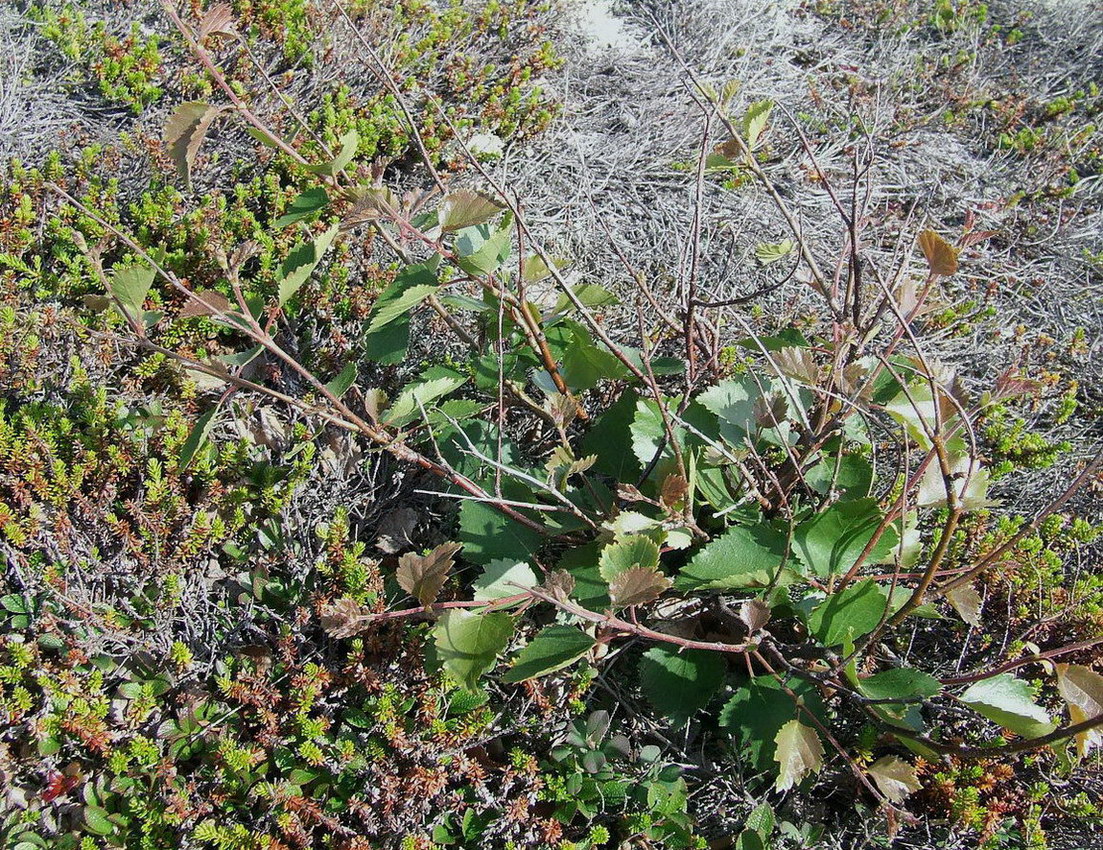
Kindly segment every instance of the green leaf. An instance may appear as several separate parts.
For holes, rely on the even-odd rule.
[[[581,391],[592,389],[602,380],[619,380],[628,375],[627,367],[612,353],[595,345],[584,343],[576,340],[575,344],[569,347],[562,361],[562,378],[572,390]]]
[[[798,784],[807,774],[817,772],[822,768],[823,746],[815,729],[802,723],[797,718],[789,721],[780,729],[775,738],[775,760],[779,767],[775,790],[786,791]]]
[[[317,266],[339,232],[339,224],[333,224],[330,228],[312,241],[300,243],[291,250],[281,266],[280,279],[278,286],[279,306],[283,307],[306,281]]]
[[[83,819],[86,829],[94,834],[102,836],[112,835],[116,828],[116,824],[110,820],[110,815],[106,810],[98,806],[92,805],[87,805],[83,807]]]
[[[679,652],[675,647],[653,646],[640,660],[639,673],[641,686],[646,697],[657,710],[677,723],[685,722],[692,714],[706,706],[723,683],[726,665],[720,653],[692,649]]]
[[[598,284],[581,284],[571,288],[572,293],[586,308],[593,309],[618,304],[620,300],[611,292]],[[560,293],[554,309],[554,313],[565,313],[575,310],[574,302],[564,293]]]
[[[868,698],[877,700],[900,699],[911,699],[921,697],[931,697],[939,693],[942,689],[941,683],[929,674],[913,668],[895,668],[858,680],[858,686],[860,691]]]
[[[625,390],[595,421],[582,440],[581,451],[584,456],[597,455],[593,469],[620,481],[637,479],[641,471],[639,462],[631,451],[626,451],[630,438],[630,430],[635,415],[638,396],[634,390]]]
[[[726,442],[735,446],[741,446],[748,437],[756,431],[755,402],[762,396],[762,391],[752,378],[745,377],[726,381],[711,387],[697,397],[697,401],[706,409],[716,415],[720,423],[720,433]],[[769,391],[769,382],[762,378],[763,390]]]
[[[744,828],[757,832],[764,839],[768,839],[772,834],[776,825],[776,817],[773,808],[767,803],[762,803],[751,811]]]
[[[756,246],[755,253],[757,259],[763,266],[768,265],[783,259],[793,253],[796,244],[789,238],[778,243],[762,243]]]
[[[357,376],[357,367],[355,362],[349,362],[342,369],[333,379],[326,384],[326,388],[334,395],[340,399],[351,387],[355,383]]]
[[[429,284],[419,284],[407,287],[402,292],[381,305],[377,302],[375,312],[366,332],[370,334],[378,331],[390,323],[406,315],[441,287],[435,283]]]
[[[519,588],[531,588],[540,583],[530,565],[524,562],[507,559],[495,559],[488,563],[481,574],[473,583],[474,601],[490,601],[515,595],[523,591]]]
[[[557,564],[557,568],[568,572],[575,582],[575,587],[571,594],[572,598],[591,610],[600,610],[609,605],[608,584],[602,579],[598,565],[601,545],[594,542],[566,550]]]
[[[509,558],[529,558],[536,552],[543,540],[541,533],[506,516],[488,504],[466,499],[460,509],[460,527],[459,538],[463,542],[465,558],[471,562],[484,565],[496,559]]]
[[[606,582],[610,582],[619,574],[628,570],[639,567],[650,569],[658,568],[660,553],[658,545],[648,537],[640,535],[633,535],[606,545],[602,550],[598,565],[601,576]]]
[[[305,165],[306,169],[313,173],[328,176],[334,176],[345,168],[356,155],[360,140],[359,135],[355,129],[351,129],[340,137],[341,151],[331,160],[323,164]]]
[[[871,540],[883,517],[875,500],[866,498],[836,503],[814,517],[797,525],[794,534],[794,550],[806,567],[820,577],[846,573],[851,569]],[[899,540],[897,529],[889,524],[863,563],[876,564],[891,555]]]
[[[689,591],[704,589],[728,589],[766,586],[770,583],[785,559],[786,536],[761,522],[753,526],[733,526],[699,550],[681,570],[675,580],[675,587],[680,590]]]
[[[402,391],[383,417],[383,422],[388,425],[400,427],[422,417],[421,410],[436,400],[456,390],[466,382],[466,378],[459,376],[446,376],[409,385]]]
[[[472,226],[483,224],[505,209],[505,205],[487,194],[469,189],[461,189],[449,193],[444,198],[438,212],[439,225],[446,232],[452,232]]]
[[[112,269],[110,275],[110,286],[112,294],[128,316],[138,321],[142,320],[143,306],[156,275],[155,270],[150,266],[142,265],[117,266]]]
[[[511,235],[508,223],[493,233],[485,224],[465,229],[459,232],[455,241],[456,261],[460,268],[476,277],[492,274],[502,265],[509,256]]]
[[[1040,737],[1053,731],[1056,727],[1046,711],[1034,702],[1034,692],[1029,684],[1006,672],[974,683],[959,697],[960,701],[969,706],[988,719],[1025,738]]]
[[[0,606],[11,613],[20,614],[28,614],[32,612],[32,608],[28,605],[23,596],[16,594],[8,594],[0,597]]]
[[[773,101],[768,99],[755,102],[749,106],[740,124],[741,134],[749,150],[754,150],[767,124],[774,105]]]
[[[869,496],[873,481],[873,469],[869,461],[859,455],[846,454],[828,457],[805,472],[805,479],[811,488],[823,495],[830,495],[833,491],[838,493],[840,500],[862,499]]]
[[[516,683],[548,674],[564,668],[572,664],[590,650],[595,643],[594,639],[575,626],[561,625],[552,625],[545,628],[529,643],[522,649],[515,659],[509,671],[502,677],[505,682]]]
[[[219,405],[216,405],[200,416],[193,427],[180,451],[178,468],[182,471],[187,468],[200,448],[207,442]]]
[[[369,322],[369,328],[362,338],[365,354],[371,360],[386,365],[399,363],[405,358],[409,337],[410,322],[408,312],[439,286],[436,274],[436,262],[432,260],[410,266],[400,272],[392,283],[376,300]],[[424,287],[414,296],[404,297],[409,290]]]
[[[763,836],[756,831],[747,829],[740,833],[735,842],[734,846],[734,850],[767,850],[767,846],[764,842]]]
[[[808,619],[808,626],[813,635],[826,646],[838,646],[847,641],[852,641],[874,630],[886,613],[888,598],[886,591],[872,580],[865,580],[853,584],[829,596],[812,611]]]
[[[514,620],[510,615],[502,612],[478,613],[461,609],[450,609],[443,614],[433,629],[438,656],[446,669],[469,690],[477,690],[479,677],[493,666],[499,653],[505,649],[514,630]]]
[[[303,192],[292,201],[287,212],[275,221],[272,226],[277,229],[281,229],[311,216],[325,208],[329,205],[330,199],[324,187],[314,187]]]

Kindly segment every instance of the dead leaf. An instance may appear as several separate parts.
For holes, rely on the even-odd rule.
[[[931,230],[924,230],[919,234],[918,241],[932,274],[948,276],[957,272],[958,268],[957,250],[939,235]]]
[[[566,570],[556,570],[548,575],[543,585],[543,590],[555,599],[562,602],[567,600],[575,587],[575,581],[573,576]]]
[[[1069,707],[1071,720],[1074,725],[1103,716],[1103,676],[1082,665],[1056,664],[1059,692]],[[1082,759],[1094,747],[1103,746],[1103,728],[1097,727],[1076,734],[1077,752]]]
[[[819,375],[819,369],[810,350],[799,346],[786,346],[772,353],[773,364],[782,375],[790,377],[812,386],[816,385]]]
[[[454,563],[454,556],[459,550],[462,544],[449,542],[437,546],[427,555],[423,556],[416,553],[408,553],[400,557],[396,578],[400,586],[426,606],[431,605],[436,599]]]
[[[221,113],[222,109],[203,102],[187,102],[180,105],[169,120],[165,130],[164,139],[178,172],[190,187],[191,170],[199,148],[215,118]]]
[[[218,34],[225,35],[236,38],[238,34],[234,21],[231,6],[226,3],[218,3],[210,8],[203,16],[196,32],[197,41],[202,44],[208,36]]]
[[[634,567],[616,575],[609,584],[609,596],[614,605],[625,607],[647,604],[655,600],[671,586],[671,580],[653,568]]]
[[[684,501],[688,492],[688,480],[683,476],[677,473],[673,473],[666,476],[661,486],[660,497],[661,502],[667,507],[672,507]]]
[[[756,634],[768,623],[771,617],[771,608],[760,599],[753,599],[743,602],[740,608],[740,619],[747,627],[751,635]]]
[[[321,623],[326,632],[335,638],[339,639],[352,637],[360,633],[370,623],[372,615],[370,611],[349,598],[342,598],[327,606],[321,611]]]
[[[189,318],[213,315],[217,312],[225,312],[231,308],[229,300],[219,292],[211,290],[200,290],[192,293],[195,297],[189,298],[178,313],[178,318]]]
[[[470,189],[461,189],[449,193],[444,199],[438,212],[438,220],[442,229],[446,232],[453,232],[470,226],[483,224],[505,209],[505,205],[489,195]]]
[[[921,789],[921,784],[913,766],[899,757],[890,755],[882,757],[868,767],[868,772],[881,792],[893,803],[902,803],[908,795]]]

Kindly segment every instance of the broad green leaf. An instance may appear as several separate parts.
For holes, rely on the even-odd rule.
[[[597,455],[594,469],[619,481],[638,479],[641,468],[633,452],[627,449],[630,443],[630,430],[635,414],[638,397],[633,389],[623,391],[619,398],[599,415],[582,440],[581,451],[584,455]]]
[[[869,496],[873,481],[873,470],[869,461],[859,455],[844,454],[840,456],[830,456],[825,458],[806,472],[805,479],[809,486],[820,494],[828,495],[834,492],[839,494],[840,500],[862,499]]]
[[[758,587],[769,585],[785,559],[785,535],[762,523],[753,526],[733,526],[699,550],[681,570],[675,580],[675,588],[685,591]]]
[[[300,243],[291,250],[281,266],[280,280],[278,286],[279,304],[282,308],[306,281],[319,263],[338,233],[339,225],[334,223],[331,227],[312,241]]]
[[[734,850],[768,850],[767,846],[763,837],[759,832],[748,829],[741,832],[736,839],[734,846]]]
[[[897,756],[888,755],[879,759],[869,766],[867,770],[881,792],[891,801],[898,804],[903,802],[909,794],[919,791],[922,786],[918,778],[914,767]]]
[[[602,579],[598,566],[601,545],[596,542],[569,549],[562,555],[557,565],[558,569],[566,571],[576,583],[570,596],[584,606],[592,610],[601,610],[611,604],[608,594],[608,583]]]
[[[313,187],[298,195],[291,203],[286,213],[275,221],[272,226],[277,229],[281,229],[313,215],[329,205],[330,199],[324,187]]]
[[[608,544],[602,549],[599,564],[599,572],[606,582],[610,582],[621,573],[634,568],[655,569],[659,566],[660,551],[658,545],[648,537],[641,535],[634,535]]]
[[[883,517],[875,499],[858,499],[851,501],[839,502],[796,527],[793,542],[795,552],[808,569],[820,577],[843,574],[852,568],[873,537]],[[900,539],[896,527],[888,525],[863,563],[875,564],[890,556]]]
[[[500,612],[478,613],[461,609],[450,609],[442,615],[433,629],[438,656],[446,669],[469,690],[477,690],[479,677],[493,666],[499,653],[505,649],[514,630],[514,619],[508,614]]]
[[[750,105],[741,122],[740,129],[748,149],[753,151],[756,147],[763,131],[766,127],[774,105],[773,100],[761,100]]]
[[[504,209],[505,205],[496,199],[484,193],[469,189],[460,189],[449,193],[444,198],[438,212],[439,225],[446,232],[452,232],[476,225],[484,224]]]
[[[568,349],[562,361],[562,377],[571,390],[582,391],[592,389],[602,380],[620,380],[628,375],[627,367],[612,353],[595,345],[578,342]]]
[[[431,605],[436,599],[454,563],[454,557],[461,547],[458,543],[447,542],[436,547],[425,556],[414,552],[401,555],[396,573],[396,579],[401,588],[416,598],[423,605]]]
[[[177,170],[186,183],[190,186],[191,170],[200,147],[213,121],[220,113],[221,109],[202,102],[188,102],[180,105],[169,120],[165,130],[164,139]]]
[[[128,316],[139,321],[142,319],[144,302],[148,294],[156,275],[155,270],[149,266],[137,265],[117,266],[112,269],[110,275],[111,293]]]
[[[872,580],[862,580],[830,595],[811,612],[807,623],[812,634],[826,646],[837,646],[865,635],[874,630],[886,613],[888,598],[886,590]]]
[[[676,647],[653,646],[641,657],[639,669],[640,683],[646,697],[657,710],[677,723],[682,723],[697,711],[704,708],[723,684],[726,665],[720,653],[692,649],[679,652]]]
[[[1081,665],[1057,664],[1056,668],[1059,693],[1069,707],[1071,721],[1073,725],[1081,723],[1103,715],[1103,676],[1091,669]],[[1103,728],[1097,727],[1076,734],[1077,752],[1082,759],[1093,748],[1103,746]]]
[[[494,560],[504,558],[527,559],[536,552],[544,538],[539,532],[508,517],[488,504],[466,499],[460,508],[460,530],[459,537],[464,546],[465,560],[484,565]]]
[[[900,699],[910,699],[920,697],[931,697],[941,692],[942,686],[937,679],[922,671],[912,668],[894,668],[859,680],[858,687],[866,697],[877,700]]]
[[[421,410],[436,400],[454,391],[465,383],[466,378],[459,376],[446,376],[418,383],[406,387],[383,416],[383,422],[388,425],[400,427],[422,417]]]
[[[611,292],[598,284],[581,284],[571,288],[573,295],[587,308],[593,309],[618,304],[620,300]],[[561,293],[556,303],[554,313],[561,313],[568,312],[576,309],[573,302],[566,293]]]
[[[721,424],[721,434],[729,444],[737,446],[742,445],[747,436],[755,431],[755,402],[762,394],[757,383],[748,377],[725,381],[710,388],[697,397],[698,403],[717,416]],[[770,385],[763,379],[763,386],[768,390]]]
[[[797,718],[789,721],[780,729],[775,738],[775,760],[778,766],[778,774],[774,788],[779,791],[786,791],[794,787],[809,773],[816,773],[822,768],[823,746],[815,729],[802,723]]]
[[[220,406],[216,405],[200,416],[190,432],[188,437],[180,450],[178,467],[181,471],[186,470],[200,448],[207,443],[210,431],[213,426],[215,417]]]
[[[436,272],[437,263],[432,261],[411,265],[399,273],[389,287],[377,298],[370,317],[369,326],[362,339],[366,356],[373,361],[386,365],[399,363],[405,358],[409,337],[409,311],[415,307],[429,294],[440,287]],[[417,290],[416,295],[406,295],[412,290]]]
[[[356,155],[360,140],[359,135],[355,129],[351,129],[340,137],[341,150],[334,158],[325,163],[305,166],[311,172],[326,176],[334,176],[345,168]]]
[[[490,601],[515,595],[522,592],[521,588],[531,588],[540,583],[530,565],[524,562],[507,559],[495,559],[488,563],[481,574],[473,583],[473,599],[477,601]]]
[[[477,277],[494,273],[509,256],[511,233],[508,224],[493,232],[485,225],[467,228],[459,232],[455,241],[456,261],[461,269]]]
[[[951,480],[949,490],[953,493],[959,504],[964,510],[971,511],[997,505],[997,501],[988,499],[989,472],[981,466],[980,462],[967,456],[960,456],[952,459],[949,464]],[[931,461],[920,480],[916,503],[919,507],[942,507],[948,504],[949,495],[938,461]]]
[[[561,625],[552,625],[543,629],[518,653],[509,671],[502,677],[503,681],[512,683],[524,681],[551,673],[571,665],[589,651],[595,643],[594,639],[575,626]]]
[[[752,810],[746,822],[745,827],[759,834],[762,838],[767,839],[772,835],[776,825],[776,816],[772,807],[767,803],[762,803]]]
[[[83,819],[85,827],[91,832],[97,835],[104,836],[111,835],[116,829],[117,825],[111,820],[108,812],[100,806],[86,804],[83,808]]]
[[[333,379],[326,384],[326,388],[337,397],[340,398],[350,389],[355,382],[357,377],[357,367],[355,362],[349,362],[342,369]]]
[[[1034,692],[1029,684],[1007,673],[1003,673],[974,683],[959,697],[960,701],[969,706],[988,719],[1025,738],[1041,737],[1057,728],[1046,711],[1034,702]]]

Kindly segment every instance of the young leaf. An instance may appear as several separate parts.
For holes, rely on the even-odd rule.
[[[902,803],[908,795],[921,789],[921,784],[912,765],[897,756],[888,755],[879,759],[868,767],[868,772],[881,792],[893,803]]]
[[[526,562],[507,559],[495,559],[488,563],[481,574],[473,583],[474,594],[473,599],[477,601],[490,601],[515,595],[522,592],[522,588],[530,588],[538,585],[539,581],[531,567]]]
[[[327,176],[332,176],[343,170],[352,160],[356,154],[360,139],[356,129],[351,129],[340,137],[341,150],[333,159],[326,163],[306,166],[308,170],[314,173]]]
[[[494,665],[498,655],[507,645],[514,629],[514,619],[504,612],[478,613],[461,609],[450,609],[443,614],[433,629],[438,655],[446,669],[469,690],[477,690],[479,677]]]
[[[442,376],[442,377],[406,386],[383,417],[383,423],[393,426],[400,427],[420,418],[422,409],[437,399],[449,394],[465,383],[466,378],[462,376]]]
[[[619,574],[635,568],[654,569],[658,567],[660,553],[658,545],[651,539],[642,535],[635,535],[630,537],[607,544],[602,550],[598,565],[601,576],[608,582],[612,582]]]
[[[676,647],[654,646],[644,654],[640,661],[639,673],[641,686],[646,697],[657,710],[677,723],[685,722],[695,712],[705,707],[723,683],[726,666],[721,654],[702,650],[687,650],[679,652]]]
[[[110,274],[110,284],[111,292],[127,316],[140,321],[143,314],[143,305],[156,275],[155,269],[145,265],[130,265],[113,267]]]
[[[474,276],[483,276],[494,273],[508,257],[510,252],[511,238],[510,228],[507,224],[492,233],[485,224],[474,227],[466,228],[458,234],[455,241],[456,261],[460,268]]]
[[[762,100],[754,103],[749,106],[741,122],[740,128],[748,149],[755,150],[762,133],[765,129],[774,104],[772,100]]]
[[[635,567],[617,574],[609,584],[609,598],[616,607],[625,607],[648,604],[656,599],[671,586],[671,580],[653,568]]]
[[[775,760],[779,767],[774,789],[781,791],[787,791],[799,783],[808,774],[817,772],[822,768],[823,746],[815,729],[802,723],[797,718],[787,722],[775,736]]]
[[[762,243],[756,246],[755,253],[757,259],[763,266],[768,265],[783,259],[793,253],[795,243],[791,240],[787,239],[777,243]]]
[[[1059,693],[1068,705],[1072,724],[1077,724],[1103,715],[1103,676],[1082,665],[1058,664],[1056,668]],[[1103,746],[1103,728],[1097,727],[1076,734],[1077,752],[1082,759],[1094,747]]]
[[[281,266],[281,278],[278,285],[279,305],[284,306],[310,276],[319,263],[338,233],[339,225],[335,224],[311,242],[300,243],[291,250]]]
[[[476,225],[484,224],[504,209],[505,205],[487,194],[469,189],[460,189],[445,196],[438,213],[438,218],[441,228],[446,232],[452,232]]]
[[[974,626],[979,626],[983,602],[976,588],[971,584],[966,584],[948,591],[945,595],[947,600],[965,623]]]
[[[872,580],[863,580],[830,595],[812,611],[808,619],[809,630],[826,646],[838,646],[849,640],[854,640],[872,631],[885,615],[888,599],[886,591]]]
[[[505,682],[514,683],[524,681],[551,673],[569,666],[589,651],[595,643],[594,639],[575,626],[563,625],[552,625],[545,628],[519,652],[510,669],[501,679]]]
[[[958,269],[957,250],[936,233],[930,230],[924,230],[919,234],[918,241],[921,249],[925,257],[931,273],[946,276],[953,275]]]
[[[427,555],[423,556],[416,553],[408,553],[401,556],[396,576],[398,582],[402,589],[414,596],[423,605],[431,605],[436,599],[454,563],[454,557],[461,547],[458,543],[449,542],[437,546]]]
[[[1004,673],[974,683],[959,697],[960,701],[971,707],[986,718],[1025,738],[1039,737],[1047,734],[1056,728],[1046,711],[1034,702],[1033,690],[1027,682],[1020,680],[1010,674]]]
[[[794,551],[807,568],[820,577],[846,573],[856,562],[872,539],[883,518],[876,501],[872,499],[859,499],[851,501],[838,502],[809,520],[799,524],[794,531]],[[874,564],[891,555],[899,540],[898,530],[892,525],[888,525],[865,560],[866,564]]]
[[[308,189],[296,197],[291,203],[286,213],[275,221],[272,226],[277,229],[281,229],[313,215],[329,205],[330,200],[325,188],[320,186]]]
[[[214,315],[215,311],[228,312],[231,308],[230,300],[215,290],[199,290],[192,293],[197,297],[188,299],[177,315],[181,319]]]
[[[164,140],[179,174],[189,186],[191,172],[197,152],[213,121],[221,111],[221,109],[202,102],[186,102],[179,106],[167,123],[164,136]]]

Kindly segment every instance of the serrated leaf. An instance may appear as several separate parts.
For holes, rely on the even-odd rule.
[[[584,391],[592,389],[602,380],[621,380],[629,374],[627,368],[613,353],[595,345],[576,340],[575,344],[569,346],[562,359],[561,372],[563,379],[570,388],[577,391]]]
[[[320,186],[308,189],[296,197],[291,203],[286,213],[275,221],[272,226],[278,230],[302,220],[309,218],[329,205],[330,200],[325,188]]]
[[[793,549],[802,562],[816,575],[823,578],[833,575],[844,574],[852,568],[872,538],[883,517],[875,499],[858,499],[836,503],[814,517],[799,524],[794,531]],[[899,541],[898,530],[892,525],[888,525],[864,562],[868,564],[878,563],[892,554]]]
[[[858,686],[860,691],[868,698],[877,700],[900,699],[910,699],[920,697],[931,697],[942,691],[942,685],[937,679],[922,671],[912,668],[895,668],[858,680]]]
[[[409,266],[400,272],[390,286],[381,293],[374,304],[368,327],[363,336],[362,341],[366,357],[381,364],[396,364],[404,359],[409,340],[410,310],[439,288],[436,272],[436,264],[430,261]]]
[[[487,504],[466,499],[460,507],[460,528],[459,537],[464,545],[465,559],[478,564],[485,564],[499,558],[528,558],[536,552],[543,540],[543,536],[537,531],[514,520]]]
[[[764,524],[751,526],[733,526],[699,550],[681,570],[675,581],[675,586],[680,590],[688,591],[704,589],[730,589],[766,586],[770,584],[785,559],[785,535]]]
[[[759,834],[762,838],[767,839],[772,835],[776,825],[776,816],[772,807],[767,803],[762,803],[752,810],[746,821],[745,827]]]
[[[178,462],[178,468],[182,471],[187,468],[200,448],[207,442],[210,431],[214,423],[214,418],[220,406],[216,405],[199,417],[180,451]]]
[[[677,723],[684,722],[697,711],[705,707],[723,683],[726,666],[724,660],[719,653],[691,649],[679,652],[675,647],[656,646],[648,650],[641,659],[639,669],[640,683],[646,697],[657,710]]]
[[[418,284],[407,288],[401,293],[383,305],[379,305],[368,328],[368,333],[376,332],[395,320],[404,316],[419,305],[439,288],[439,284]]]
[[[515,561],[508,559],[495,559],[488,563],[481,574],[473,583],[473,600],[478,601],[490,601],[516,595],[524,588],[536,587],[540,582],[530,565],[522,561]]]
[[[575,626],[561,625],[552,625],[543,629],[517,655],[510,669],[502,678],[503,682],[515,683],[545,675],[564,668],[572,664],[588,652],[595,644],[594,639]]]
[[[656,599],[671,586],[671,579],[652,568],[635,567],[617,574],[609,584],[609,598],[615,606],[624,607],[648,604]]]
[[[203,102],[188,102],[180,105],[170,118],[166,126],[164,139],[172,159],[180,176],[190,185],[191,170],[199,148],[213,121],[221,111],[220,107],[215,107]]]
[[[1069,707],[1071,723],[1075,725],[1103,715],[1103,676],[1091,669],[1081,665],[1057,664],[1056,668],[1059,693]],[[1077,752],[1082,759],[1092,748],[1103,746],[1103,728],[1097,727],[1076,734]]]
[[[357,378],[357,367],[355,362],[348,362],[335,377],[326,384],[326,388],[339,399],[353,386]]]
[[[660,553],[658,545],[648,537],[641,535],[634,535],[609,543],[602,549],[598,565],[601,576],[608,582],[612,582],[620,573],[636,568],[653,569],[658,568]]]
[[[454,563],[454,557],[461,547],[458,543],[449,542],[437,546],[427,555],[422,556],[416,553],[408,553],[401,556],[396,574],[396,579],[402,589],[414,596],[423,605],[431,605],[436,599]]]
[[[945,592],[946,599],[966,624],[979,627],[983,602],[980,595],[974,586],[970,584],[966,584]]]
[[[748,149],[754,150],[767,124],[774,105],[773,100],[762,100],[754,103],[749,106],[741,122],[741,129],[743,137]]]
[[[811,612],[808,619],[809,631],[826,646],[837,646],[865,635],[874,630],[886,613],[888,598],[886,591],[872,580],[863,580],[830,595]]]
[[[960,507],[968,511],[978,510],[998,504],[998,501],[988,499],[989,472],[981,466],[980,461],[966,456],[951,458],[949,465],[951,479],[949,489],[944,481],[940,465],[936,462],[929,463],[921,478],[915,504],[921,507],[941,507],[948,504],[949,496],[948,489],[953,493]]]
[[[778,774],[774,788],[779,791],[786,791],[794,787],[808,774],[817,772],[822,768],[823,746],[815,729],[802,723],[797,718],[789,721],[780,729],[775,738],[775,760],[778,766]]]
[[[140,321],[143,314],[143,305],[157,273],[151,266],[137,265],[115,266],[110,273],[110,283],[111,293],[128,316]]]
[[[383,416],[383,422],[391,426],[400,427],[416,419],[421,419],[421,410],[436,400],[456,390],[467,381],[463,376],[442,376],[442,377],[414,384],[405,388]]]
[[[360,138],[358,133],[355,129],[351,129],[340,137],[341,150],[334,158],[325,163],[305,166],[309,171],[318,174],[328,176],[336,175],[346,167],[356,155],[359,145]]]
[[[196,32],[196,39],[201,45],[208,35],[221,34],[237,38],[238,34],[234,22],[232,9],[228,3],[218,3],[210,7],[202,17]]]
[[[777,243],[762,243],[756,246],[755,251],[756,258],[764,266],[774,263],[793,253],[795,244],[790,238]]]
[[[1026,682],[1018,679],[1010,674],[1004,673],[974,683],[959,697],[960,701],[969,706],[988,719],[1025,738],[1041,737],[1057,728],[1046,711],[1034,702],[1033,688]]]
[[[438,213],[439,224],[445,232],[454,232],[471,226],[483,224],[505,209],[505,205],[488,194],[469,189],[461,189],[448,193],[443,200]]]
[[[510,252],[511,238],[510,228],[506,225],[492,232],[485,224],[474,227],[466,228],[459,232],[455,241],[456,263],[465,271],[474,276],[483,276],[491,274],[497,270],[508,257]]]
[[[914,767],[902,759],[896,756],[889,755],[879,759],[867,768],[869,774],[876,784],[879,790],[893,803],[902,803],[908,795],[920,790],[922,786],[918,778]]]
[[[939,235],[931,230],[924,230],[919,234],[918,241],[931,273],[946,276],[954,274],[958,269],[958,257],[957,250]]]
[[[311,275],[332,243],[339,230],[339,224],[334,224],[312,241],[300,243],[291,250],[281,266],[281,275],[278,287],[278,304],[283,307]]]
[[[438,621],[433,630],[438,655],[446,670],[450,673],[469,690],[477,690],[479,677],[495,664],[498,654],[505,649],[514,630],[514,620],[510,615],[502,612],[477,613],[461,609],[452,609],[445,612]]]
[[[199,290],[192,293],[197,297],[188,299],[180,310],[177,317],[181,319],[212,316],[217,312],[226,312],[231,309],[230,301],[221,293],[211,290]]]

